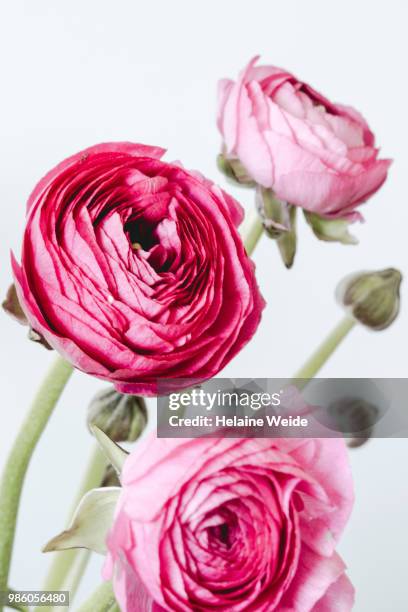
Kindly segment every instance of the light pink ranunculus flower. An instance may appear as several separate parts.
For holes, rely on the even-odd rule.
[[[265,612],[276,610],[280,612],[348,612],[353,607],[354,589],[345,574],[345,565],[334,549],[350,514],[353,502],[352,482],[344,439],[233,439],[229,438],[161,439],[150,437],[140,444],[126,460],[122,477],[123,488],[116,510],[114,525],[108,537],[109,554],[103,571],[106,579],[113,577],[116,596],[122,612],[207,610]]]
[[[391,161],[378,159],[378,151],[374,143],[374,136],[363,117],[351,107],[333,103],[311,87],[285,70],[272,66],[254,66],[258,58],[254,58],[242,72],[237,81],[221,80],[219,86],[218,126],[223,138],[224,155],[228,159],[239,160],[250,177],[261,186],[272,189],[279,199],[324,217],[355,220],[361,217],[355,208],[378,190],[385,180]]]
[[[207,379],[218,373],[249,340],[257,329],[264,303],[256,283],[253,264],[247,255],[237,229],[243,215],[241,207],[234,199],[197,173],[188,172],[179,165],[160,161],[164,151],[160,148],[129,143],[109,143],[91,147],[62,162],[42,179],[30,197],[20,265],[13,259],[14,276],[19,300],[32,328],[74,365],[85,372],[113,382],[118,390],[125,393],[156,394],[158,378],[182,378]]]

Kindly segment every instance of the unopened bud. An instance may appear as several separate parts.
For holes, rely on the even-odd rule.
[[[33,341],[41,344],[48,350],[53,350],[44,337],[30,326],[27,318],[20,304],[15,285],[11,284],[8,290],[5,299],[2,303],[3,310],[11,316],[11,317],[22,325],[29,326],[28,338]]]
[[[135,395],[127,395],[119,393],[114,389],[109,389],[98,392],[90,404],[88,410],[88,426],[95,426],[102,430],[109,438],[115,442],[133,441],[137,439],[146,425],[147,421],[147,411],[145,402],[142,397]]]
[[[102,487],[120,487],[121,485],[117,472],[115,469],[112,465],[108,465],[105,470],[105,472],[102,479],[101,486]]]
[[[22,325],[27,325],[28,323],[27,319],[22,308],[18,299],[16,288],[14,284],[11,284],[7,292],[5,300],[2,303],[2,309],[6,312]]]
[[[296,207],[291,205],[284,201],[278,199],[275,195],[272,190],[263,188],[258,186],[256,193],[256,203],[257,209],[262,221],[265,231],[270,238],[276,240],[282,260],[287,268],[291,268],[293,264],[296,252],[297,245],[296,222]]]
[[[339,285],[336,292],[338,300],[354,318],[364,325],[374,330],[379,331],[384,329],[391,325],[398,315],[400,307],[400,288],[402,277],[400,271],[393,268],[389,268],[381,271],[363,272],[346,277]]]
[[[328,415],[335,425],[337,430],[348,435],[347,443],[350,448],[357,448],[367,442],[373,435],[375,425],[381,416],[379,408],[373,404],[363,399],[356,397],[345,397],[332,403],[328,408]]]

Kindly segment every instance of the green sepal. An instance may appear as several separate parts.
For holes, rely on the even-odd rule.
[[[349,221],[344,219],[328,219],[307,211],[304,211],[304,213],[306,220],[316,237],[320,240],[328,242],[338,242],[342,244],[349,244],[353,245],[358,244],[358,240],[348,231]]]

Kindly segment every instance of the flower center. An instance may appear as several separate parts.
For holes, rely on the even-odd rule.
[[[231,532],[228,523],[223,523],[215,526],[209,527],[208,531],[210,540],[215,540],[219,543],[227,548],[230,548],[232,543],[231,538]]]
[[[132,248],[136,250],[141,249],[148,251],[159,241],[155,235],[156,224],[150,223],[145,219],[140,217],[141,218],[128,220],[124,226],[124,230],[127,235]]]
[[[172,266],[177,264],[177,258],[179,257],[181,245],[175,221],[168,217],[158,218],[146,218],[146,216],[139,215],[131,217],[124,223],[123,228],[131,247],[135,254],[141,251],[140,256],[159,274],[163,274],[172,270]]]

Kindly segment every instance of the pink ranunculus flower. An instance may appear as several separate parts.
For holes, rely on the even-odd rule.
[[[264,304],[256,283],[253,264],[248,257],[236,228],[242,219],[242,209],[234,199],[197,173],[188,172],[179,165],[161,161],[163,149],[131,143],[109,143],[91,147],[62,162],[40,181],[28,201],[27,219],[20,265],[13,259],[14,276],[19,300],[32,328],[76,367],[88,373],[113,382],[118,390],[125,393],[155,394],[159,378],[210,378],[223,368],[253,335],[258,325]]]
[[[116,510],[115,520],[107,541],[109,553],[104,570],[104,578],[113,578],[116,596],[122,612],[141,612],[145,610],[163,610],[175,612],[215,610],[225,611],[278,612],[347,612],[353,608],[354,590],[345,573],[345,565],[334,549],[350,514],[353,502],[352,482],[344,439],[233,439],[229,438],[163,439],[148,437],[130,455],[125,463],[122,479],[123,488]]]
[[[341,218],[353,220],[362,218],[355,208],[378,190],[385,180],[391,161],[386,159],[378,159],[378,150],[374,144],[374,136],[363,117],[351,107],[332,103],[320,93],[285,70],[272,66],[254,66],[258,58],[254,58],[243,71],[237,81],[223,80],[219,83],[218,126],[223,138],[224,155],[227,159],[238,160],[252,179],[261,186],[272,189],[279,199],[327,218]]]

